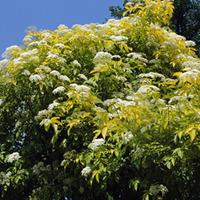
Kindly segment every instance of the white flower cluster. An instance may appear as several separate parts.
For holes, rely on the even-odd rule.
[[[168,32],[168,36],[170,41],[171,39],[174,40],[172,39],[177,40],[181,40],[185,41],[187,39],[183,36],[179,35],[174,32]]]
[[[199,69],[200,71],[200,64],[199,59],[190,59],[190,60],[183,62],[182,65],[185,69],[184,68],[185,71],[193,69]]]
[[[30,35],[26,35],[23,40],[23,42],[27,43],[25,42],[29,43],[27,42],[32,42],[34,40],[33,36]]]
[[[40,175],[42,171],[45,171],[46,169],[43,162],[39,162],[33,166],[33,173],[37,175]]]
[[[65,46],[65,45],[61,43],[58,43],[54,45],[57,47],[62,48],[66,47]]]
[[[20,56],[20,57],[25,58],[29,57],[34,56],[38,53],[38,49],[34,49],[32,50],[28,50],[27,52],[23,52]]]
[[[94,139],[88,146],[88,148],[92,150],[96,150],[97,148],[105,143],[105,139],[101,138],[97,138],[99,139]]]
[[[162,81],[165,80],[165,76],[159,73],[155,72],[148,72],[150,73],[141,74],[137,77],[142,78],[146,78],[155,79],[153,80],[158,79]]]
[[[91,168],[88,166],[86,166],[86,167],[82,169],[81,174],[82,176],[87,177],[91,172]]]
[[[128,54],[127,57],[132,59],[139,60],[145,63],[148,63],[148,60],[141,55],[140,53],[132,52]]]
[[[68,76],[64,75],[60,75],[59,78],[61,80],[65,82],[70,82],[70,78],[69,80]]]
[[[32,74],[29,78],[30,81],[33,82],[37,82],[43,80],[43,77],[41,75],[37,74]]]
[[[56,60],[61,63],[64,63],[66,60],[63,58],[58,55],[60,54],[49,52],[47,54],[47,58],[49,59]]]
[[[15,58],[13,61],[14,65],[16,65],[24,63],[24,62],[21,57],[17,57],[19,58]]]
[[[76,60],[75,60],[71,63],[75,66],[81,68],[81,64]]]
[[[60,86],[56,88],[51,92],[54,94],[54,95],[63,93],[65,91],[65,87],[61,86]]]
[[[45,31],[44,30],[42,34],[41,32],[41,36],[45,38],[46,39],[50,38],[51,37],[51,33]]]
[[[21,73],[26,76],[30,76],[31,74],[29,70],[25,70]]]
[[[59,35],[63,36],[64,35],[69,31],[68,27],[62,24],[58,26],[56,31]]]
[[[90,91],[91,90],[88,86],[84,85],[70,84],[70,86],[74,89],[81,95],[87,97],[89,95]]]
[[[83,74],[78,74],[78,77],[86,81],[87,80],[89,79]]]
[[[51,68],[47,66],[42,65],[38,67],[34,70],[37,72],[43,71],[48,73],[51,72]]]
[[[50,115],[48,114],[51,114],[50,110],[45,109],[40,111],[39,111],[36,117],[35,118],[36,120],[41,121],[41,120],[46,118]]]
[[[4,101],[1,99],[0,100],[0,107],[2,105]]]
[[[129,101],[120,99],[121,98],[112,98],[114,99],[109,99],[105,100],[103,104],[104,106],[108,106],[108,107],[116,104],[122,106],[126,107],[131,106],[135,106],[136,104],[133,100]]]
[[[9,163],[13,163],[15,161],[19,160],[21,157],[18,152],[13,152],[13,153],[8,155],[7,158],[7,162]]]
[[[133,137],[133,135],[131,131],[128,131],[128,132],[124,134],[123,139],[123,141],[126,145]]]
[[[59,74],[61,73],[56,70],[54,70],[50,72],[50,76],[51,75],[59,78],[61,74]]]
[[[22,49],[18,46],[16,45],[12,45],[14,46],[11,46],[7,48],[6,49],[4,53],[2,55],[3,58],[7,58],[8,59],[12,58],[13,54],[17,52],[20,52],[21,50]]]
[[[124,36],[116,36],[112,35],[114,36],[110,36],[110,39],[115,42],[124,42],[128,41],[128,37]]]
[[[175,104],[179,102],[185,101],[187,98],[186,96],[175,96],[171,98],[170,99],[168,103],[171,104]]]
[[[152,85],[142,85],[137,91],[137,93],[141,93],[142,94],[150,92],[157,92],[161,90],[157,87]]]
[[[196,43],[194,41],[190,40],[186,41],[185,43],[187,47],[192,47],[196,46]]]
[[[48,109],[48,110],[52,110],[56,107],[60,105],[61,104],[55,101],[53,103],[49,104]]]
[[[112,55],[110,53],[106,52],[98,52],[95,56],[93,60],[94,63],[96,64],[100,63],[104,63],[108,62],[112,60]]]
[[[196,69],[192,69],[192,70],[182,73],[179,77],[180,83],[183,83],[187,81],[196,80],[199,76],[200,78],[200,71]]]
[[[0,61],[0,71],[6,69],[7,65],[8,65],[9,61],[8,59],[4,59]]]

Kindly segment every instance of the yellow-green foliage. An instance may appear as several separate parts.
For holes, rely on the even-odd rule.
[[[200,59],[195,55],[194,43],[175,33],[168,26],[173,10],[172,2],[157,0],[152,1],[146,0],[144,4],[126,5],[128,15],[120,20],[110,19],[104,24],[75,25],[71,29],[61,24],[55,31],[30,32],[24,37],[24,47],[13,46],[8,48],[3,55],[5,60],[0,61],[0,128],[6,136],[2,137],[0,173],[0,185],[4,188],[1,195],[3,199],[28,199],[32,200],[59,199],[68,196],[73,199],[109,199],[164,199],[165,194],[167,199],[187,199],[191,196],[190,189],[198,186],[198,176],[195,180],[199,164],[200,98],[199,84],[200,80]],[[20,152],[20,157],[8,164],[6,155],[14,151]],[[193,185],[189,187],[190,182],[195,179]],[[177,192],[174,184],[178,187]],[[10,172],[9,176],[5,175]]]

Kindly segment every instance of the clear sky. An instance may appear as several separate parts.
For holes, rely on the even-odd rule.
[[[39,29],[54,29],[60,24],[64,24],[70,27],[75,24],[83,24],[95,22],[104,22],[106,18],[110,18],[110,14],[108,9],[110,5],[121,5],[123,1],[121,0],[1,0],[1,8],[0,17],[1,21],[0,28],[0,55],[4,51],[6,47],[17,44],[20,45],[25,34],[25,30],[31,26],[35,26]]]

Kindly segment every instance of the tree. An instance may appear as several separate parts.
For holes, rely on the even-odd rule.
[[[128,6],[127,11],[130,15],[119,20],[109,20],[104,24],[94,24],[75,26],[70,29],[61,24],[55,31],[38,31],[29,32],[25,37],[23,47],[11,46],[3,54],[4,60],[0,61],[0,128],[1,132],[0,159],[0,191],[1,199],[40,200],[52,199],[59,200],[68,198],[73,200],[130,199],[182,199],[198,200],[200,196],[199,167],[200,163],[199,144],[200,79],[199,58],[195,55],[194,43],[175,33],[169,28],[170,20],[173,10],[173,6],[171,2],[157,0],[153,1],[146,0],[145,5],[138,3],[133,6]]]
[[[174,0],[174,7],[175,7],[172,19],[172,26],[176,33],[184,36],[188,39],[194,40],[197,44],[198,49],[199,47],[200,41],[199,41],[200,21],[200,14],[199,16],[200,10],[200,2],[197,0]],[[129,1],[125,0],[123,4],[123,8],[122,8],[118,6],[110,6],[109,10],[110,10],[112,16],[117,18],[121,18],[125,9],[125,6],[127,2],[144,2],[144,0],[135,0]]]

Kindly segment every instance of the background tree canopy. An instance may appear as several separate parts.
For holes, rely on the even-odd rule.
[[[60,200],[66,198],[74,200],[127,200],[136,199],[198,200],[200,196],[200,175],[199,171],[200,165],[200,60],[195,53],[195,43],[173,32],[169,27],[173,9],[172,3],[168,1],[154,0],[146,0],[145,3],[127,4],[125,13],[129,16],[116,20],[109,20],[104,24],[76,25],[70,29],[63,25],[58,26],[56,30],[52,31],[29,32],[24,39],[23,47],[13,46],[7,48],[3,55],[4,59],[0,61],[0,182],[0,191],[1,199],[8,200],[12,199],[37,200]]]
[[[172,27],[175,31],[176,33],[184,36],[188,39],[194,40],[197,44],[198,49],[200,45],[200,1],[198,0],[174,0],[173,2],[175,7],[172,19]],[[124,0],[123,7],[122,9],[120,6],[110,6],[109,10],[110,10],[112,16],[117,18],[121,18],[125,9],[125,4],[128,2],[144,2],[144,0]]]

